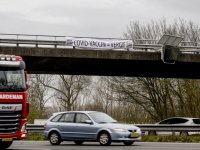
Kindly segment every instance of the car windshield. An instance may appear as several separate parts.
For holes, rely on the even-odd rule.
[[[98,112],[91,112],[93,113],[89,113],[89,116],[97,123],[116,123],[117,121],[112,118],[108,115],[104,113]]]
[[[25,91],[26,89],[25,78],[23,70],[16,70],[14,71],[0,71],[0,91]]]

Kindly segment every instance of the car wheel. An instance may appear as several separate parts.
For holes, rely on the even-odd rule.
[[[50,143],[53,145],[59,145],[61,143],[61,139],[59,134],[56,132],[52,132],[50,135],[49,140],[50,138]]]
[[[126,145],[131,145],[135,142],[123,142],[125,146]]]
[[[8,141],[10,142],[0,142],[1,148],[2,149],[6,149],[11,146],[11,145],[13,141]]]
[[[188,136],[188,132],[180,132],[180,136]]]
[[[75,144],[80,145],[85,141],[74,141]]]
[[[156,132],[154,131],[149,131],[148,135],[152,136],[156,136]]]
[[[99,141],[100,145],[106,146],[104,145],[110,145],[111,144],[111,140],[110,136],[108,132],[102,132],[99,136]]]

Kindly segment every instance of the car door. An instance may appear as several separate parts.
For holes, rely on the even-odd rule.
[[[187,122],[189,122],[189,120],[184,118],[173,118],[171,119],[170,124],[173,126],[173,125],[184,125],[187,124]],[[181,131],[181,132],[172,132],[172,135],[180,135],[182,132],[185,132],[185,131]],[[186,133],[187,133],[187,132]]]
[[[170,125],[171,119],[167,119],[162,121],[158,124],[161,125]],[[172,133],[171,132],[157,131],[156,134],[159,135],[172,135]]]
[[[86,120],[90,120],[90,119],[86,114],[82,113],[77,113],[75,119],[74,135],[75,140],[76,139],[89,140],[93,140],[95,137],[95,129],[94,124],[88,123],[87,124]]]
[[[70,140],[74,138],[73,134],[74,128],[74,121],[75,113],[65,113],[67,114],[63,114],[63,115],[59,120],[57,123],[57,128],[59,131],[62,139],[66,139]]]

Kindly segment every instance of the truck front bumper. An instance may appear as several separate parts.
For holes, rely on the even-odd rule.
[[[21,121],[20,128],[18,132],[14,134],[7,134],[1,135],[0,133],[0,140],[1,142],[2,138],[13,138],[13,140],[20,139],[25,139],[27,136],[27,131],[25,130],[21,132],[23,126],[27,121],[27,119],[22,119]]]

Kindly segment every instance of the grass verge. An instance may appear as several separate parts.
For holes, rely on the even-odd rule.
[[[44,141],[49,140],[42,135],[44,134],[36,133],[29,133],[28,132],[27,137],[28,138],[22,140],[26,140],[37,141]]]
[[[142,142],[177,142],[192,143],[200,143],[200,136],[182,136],[184,137],[180,136],[151,136],[143,135],[142,138],[143,139],[139,141]]]

